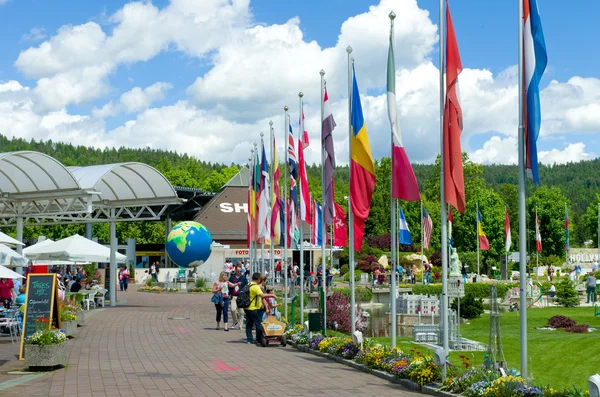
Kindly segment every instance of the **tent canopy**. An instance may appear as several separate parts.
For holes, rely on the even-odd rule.
[[[25,278],[23,276],[11,270],[4,266],[0,265],[0,278],[11,279]]]
[[[25,245],[25,244],[10,236],[2,232],[0,232],[0,244],[17,245]]]
[[[93,262],[110,263],[110,249],[98,243],[76,234],[70,237],[51,243],[39,248],[36,253],[29,253],[28,257],[33,260],[40,261],[56,260],[60,261],[83,262]],[[125,263],[126,256],[117,252],[116,257],[117,263]]]
[[[9,266],[18,266],[16,267],[26,266],[27,262],[26,258],[15,251],[4,245],[0,243],[0,265]]]

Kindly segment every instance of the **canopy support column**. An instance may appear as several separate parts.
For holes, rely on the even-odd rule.
[[[16,235],[16,239],[21,242],[23,242],[23,218],[18,216],[17,220]],[[22,254],[23,246],[21,245],[17,245],[16,250],[19,254]]]
[[[85,235],[86,239],[91,240],[92,240],[92,223],[87,223],[86,226],[85,231]]]
[[[116,264],[117,239],[116,234],[116,229],[115,210],[111,208],[110,231],[110,269],[109,267],[110,274],[110,284],[108,288],[110,292],[110,306],[112,307],[116,306],[116,284],[115,280],[117,279]]]
[[[165,227],[166,231],[165,242],[172,227],[172,222],[170,214],[168,214],[166,218]],[[172,267],[172,262],[169,257],[166,251],[166,244],[165,246],[165,267],[169,268]]]

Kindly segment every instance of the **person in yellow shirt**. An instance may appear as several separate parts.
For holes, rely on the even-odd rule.
[[[263,299],[273,298],[277,297],[273,294],[268,294],[264,293],[260,286],[261,273],[257,272],[252,275],[252,279],[249,290],[250,306],[245,309],[246,319],[246,335],[248,344],[254,344],[258,341],[261,341],[264,336],[261,324],[262,319]],[[255,326],[256,328],[256,339],[252,339],[252,331]]]

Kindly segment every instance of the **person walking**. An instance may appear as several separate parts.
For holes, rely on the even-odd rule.
[[[246,319],[246,336],[248,344],[253,344],[258,342],[256,341],[261,341],[263,337],[263,332],[261,324],[263,308],[263,299],[276,298],[275,294],[268,294],[263,292],[260,286],[260,282],[261,274],[258,272],[254,272],[251,281],[249,284],[249,297],[250,303],[249,307],[245,309]],[[252,332],[256,325],[256,339],[253,339]]]
[[[233,287],[229,286],[229,292],[231,313],[233,322],[231,329],[236,329],[241,328],[241,324],[242,314],[241,310],[237,308],[237,298],[241,290],[246,286],[247,282],[246,278],[242,272],[242,265],[239,261],[235,267],[235,272],[230,276],[229,281],[229,285],[234,285]]]
[[[223,317],[224,331],[229,331],[228,326],[229,287],[233,287],[237,286],[228,281],[226,272],[221,272],[217,280],[213,284],[212,290],[213,294],[211,301],[215,304],[216,314],[216,320],[217,324],[216,329],[219,330],[220,328],[221,317]]]
[[[467,282],[467,269],[469,266],[464,263],[462,263],[461,268],[461,273],[463,280],[464,284],[468,283]]]
[[[158,282],[157,273],[157,266],[155,261],[151,266],[150,272],[151,276],[154,281],[154,282]]]
[[[595,276],[594,278],[594,273],[590,272],[588,275],[587,284],[587,303],[590,303],[590,297],[592,301],[592,303],[596,303],[596,290],[597,282]]]

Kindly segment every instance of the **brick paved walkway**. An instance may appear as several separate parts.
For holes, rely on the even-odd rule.
[[[407,391],[399,386],[328,360],[298,351],[290,346],[285,348],[274,346],[263,348],[245,344],[244,331],[234,330],[227,332],[214,330],[214,310],[209,294],[154,294],[131,291],[118,296],[127,302],[122,306],[97,310],[85,327],[79,328],[79,335],[71,342],[68,366],[23,384],[0,391],[1,396],[245,396],[357,396],[362,395],[393,396],[416,396],[420,394]],[[19,347],[3,344],[0,348],[0,356],[14,355]],[[15,361],[1,362],[0,370],[4,371],[6,366],[14,367]]]

